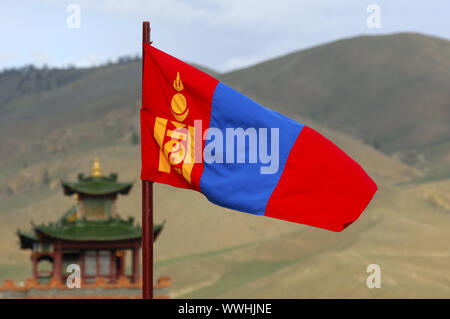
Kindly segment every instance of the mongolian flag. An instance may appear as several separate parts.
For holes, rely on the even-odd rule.
[[[148,43],[144,43],[143,101],[141,110],[142,164],[141,179],[199,191],[215,204],[232,209],[258,215],[262,215],[336,231],[341,231],[358,218],[377,190],[377,186],[359,165],[329,140],[311,128],[264,107],[205,73],[159,50]]]

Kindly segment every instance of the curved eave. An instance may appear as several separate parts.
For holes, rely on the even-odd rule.
[[[81,185],[77,183],[66,182],[62,182],[63,189],[65,195],[81,194],[92,195],[113,195],[119,193],[125,195],[129,193],[134,183],[117,183],[117,185],[106,187],[102,189],[96,189],[93,187],[85,185]]]
[[[34,243],[38,242],[36,236],[30,233],[20,231],[20,230],[16,231],[20,241],[20,248],[23,249],[32,249]]]
[[[157,238],[163,229],[164,227],[165,221],[164,223],[157,225],[156,224],[153,228],[153,238],[155,242]]]
[[[36,226],[35,229],[38,234],[46,237],[68,241],[79,242],[94,242],[117,241],[121,241],[141,239],[142,235],[141,229],[131,225],[129,229],[122,229],[122,234],[110,235],[95,235],[95,227],[91,228],[91,232],[84,230],[79,230],[78,232],[71,227],[67,227],[66,229],[55,230],[45,226]],[[153,232],[155,240],[163,229],[163,224],[159,225],[154,225]],[[70,231],[74,231],[71,235]]]
[[[47,229],[40,228],[36,228],[37,232],[42,234],[47,237],[54,239],[58,239],[67,241],[78,242],[99,242],[118,241],[122,241],[140,239],[142,234],[131,234],[111,236],[103,236],[89,235],[85,236],[69,235],[63,233],[57,233],[50,231]]]

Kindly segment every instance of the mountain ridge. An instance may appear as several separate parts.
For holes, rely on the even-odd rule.
[[[381,152],[382,140],[377,150],[372,141],[358,131],[345,132],[327,127],[327,122],[312,112],[289,112],[289,107],[306,98],[317,103],[331,92],[339,92],[339,77],[329,77],[326,72],[315,74],[328,76],[316,78],[329,86],[329,91],[306,84],[308,77],[290,87],[295,94],[289,96],[281,92],[276,100],[264,91],[270,68],[276,69],[276,62],[270,61],[268,70],[249,77],[245,72],[217,76],[266,106],[288,114],[294,119],[312,127],[328,138],[359,163],[377,183],[379,190],[360,218],[342,233],[335,233],[311,227],[233,211],[211,204],[200,193],[154,183],[154,222],[168,221],[155,244],[155,277],[162,275],[172,277],[172,297],[226,298],[230,297],[257,298],[379,297],[384,298],[429,297],[447,297],[450,291],[450,282],[448,245],[449,237],[450,180],[434,181],[420,165],[412,166],[400,161],[386,150]],[[56,221],[75,200],[62,194],[60,179],[74,181],[80,171],[89,175],[94,156],[98,156],[104,173],[116,172],[120,181],[137,181],[129,196],[120,196],[117,202],[117,212],[123,217],[131,216],[139,220],[141,213],[139,121],[141,66],[138,60],[95,69],[58,87],[20,94],[0,106],[0,253],[0,282],[5,279],[23,281],[31,275],[30,251],[21,251],[15,231],[19,228],[28,230],[30,221],[38,223]],[[366,284],[366,266],[377,262],[383,269],[383,289],[368,290]],[[433,152],[426,153],[425,161],[434,168],[440,163],[445,167],[445,145],[436,137]],[[294,67],[289,74],[273,74],[274,79],[286,84],[298,78],[299,73]],[[355,124],[347,119],[352,116],[348,109],[340,108],[350,128]],[[344,105],[353,97],[336,94],[335,99]],[[367,78],[365,68],[347,71]],[[423,181],[417,183],[416,177],[424,177]]]
[[[403,33],[383,36],[362,36],[336,41],[294,53],[247,68],[222,75],[223,80],[271,105],[277,104],[280,110],[290,115],[294,114],[306,117],[334,129],[339,129],[363,138],[367,142],[387,153],[420,151],[434,144],[450,140],[450,129],[447,125],[450,121],[450,91],[446,89],[450,81],[450,44],[448,40],[411,33]]]

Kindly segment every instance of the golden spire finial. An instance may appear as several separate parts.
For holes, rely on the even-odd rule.
[[[98,158],[99,157],[95,157],[94,159],[94,163],[91,177],[101,177],[102,175],[100,165]]]

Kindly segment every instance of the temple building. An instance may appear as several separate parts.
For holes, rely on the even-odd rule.
[[[62,187],[65,195],[74,196],[76,203],[56,221],[52,223],[38,225],[32,224],[32,231],[17,231],[21,249],[31,249],[32,275],[31,281],[36,286],[48,284],[64,287],[67,279],[71,272],[67,272],[67,265],[74,264],[79,266],[82,283],[91,288],[97,282],[101,282],[103,286],[108,285],[118,287],[116,283],[125,283],[125,286],[138,288],[141,284],[139,255],[141,243],[141,227],[134,223],[133,218],[124,219],[119,216],[117,209],[117,200],[119,195],[127,195],[134,184],[127,182],[118,182],[118,174],[112,173],[108,176],[102,175],[100,165],[96,157],[91,176],[78,175],[78,181],[74,182],[62,181]],[[163,229],[163,224],[154,226],[153,232],[155,240]],[[42,271],[39,266],[42,261],[52,266]],[[127,265],[127,255],[132,263]],[[169,295],[167,290],[163,295]],[[167,282],[168,278],[161,280]]]

